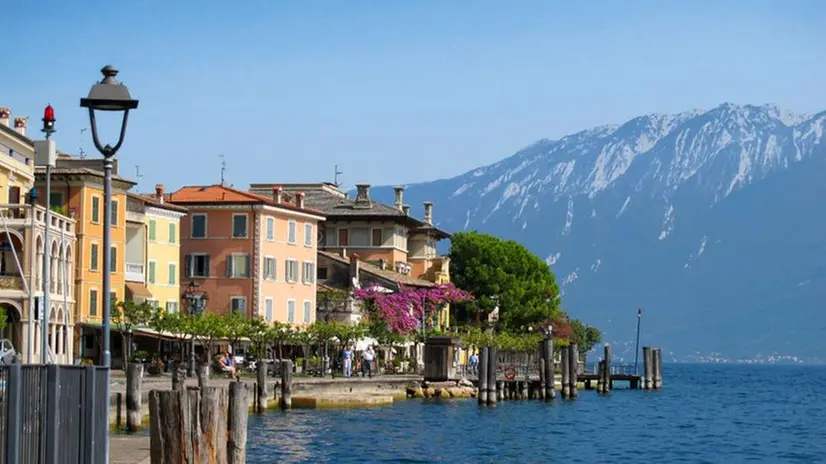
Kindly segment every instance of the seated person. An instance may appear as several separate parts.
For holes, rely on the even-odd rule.
[[[225,353],[222,357],[220,361],[221,367],[224,372],[227,372],[229,377],[237,378],[236,373],[236,368],[235,370],[233,359],[229,353]]]

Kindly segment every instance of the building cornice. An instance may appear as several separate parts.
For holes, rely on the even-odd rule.
[[[309,219],[317,221],[324,221],[326,217],[309,213],[300,212],[285,208],[279,208],[274,206],[257,204],[240,204],[224,205],[216,204],[204,205],[182,204],[188,209],[192,211],[212,211],[217,210],[247,212],[251,209],[259,211],[273,212],[287,215],[292,217],[299,218]]]
[[[154,206],[146,205],[144,214],[147,216],[150,216],[168,219],[172,219],[179,220],[188,214],[184,212],[172,211],[172,210]]]

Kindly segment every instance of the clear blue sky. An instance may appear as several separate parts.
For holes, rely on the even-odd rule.
[[[347,185],[362,181],[378,184],[406,183],[452,176],[505,157],[540,138],[554,138],[595,125],[621,122],[640,114],[712,107],[726,101],[757,104],[772,103],[800,112],[826,110],[826,2],[815,0],[775,1],[495,1],[189,1],[7,1],[2,4],[4,60],[0,106],[11,107],[13,115],[31,115],[29,134],[37,136],[43,107],[50,101],[58,116],[56,139],[61,150],[76,153],[79,147],[95,157],[86,115],[78,106],[105,63],[112,63],[141,104],[131,117],[127,139],[120,153],[122,175],[134,177],[136,164],[141,170],[140,190],[149,191],[156,182],[170,186],[219,182],[221,152],[228,162],[227,180],[241,187],[251,182],[332,180],[334,165],[338,164]],[[115,138],[113,124],[104,128]]]

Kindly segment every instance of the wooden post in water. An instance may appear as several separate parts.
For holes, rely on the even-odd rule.
[[[544,350],[545,382],[544,397],[545,401],[550,401],[554,399],[555,395],[555,384],[554,361],[553,340],[549,337],[543,341]]]
[[[520,398],[521,400],[525,400],[529,399],[529,380],[525,380],[520,382],[521,390],[520,394]]]
[[[210,366],[208,362],[203,362],[198,364],[197,371],[198,384],[199,388],[203,389],[209,386]]]
[[[150,413],[150,459],[152,464],[176,464],[185,462],[193,464],[227,463],[226,445],[227,441],[226,425],[228,420],[226,394],[225,390],[217,387],[209,387],[203,390],[194,387],[184,391],[151,391],[149,399]]]
[[[662,389],[662,363],[661,348],[654,348],[652,351],[654,368],[653,371],[653,389]]]
[[[599,360],[597,366],[597,393],[603,393],[603,385],[604,375],[603,371],[604,367],[604,360]]]
[[[498,351],[495,346],[490,346],[488,350],[488,384],[489,388],[487,402],[488,405],[496,405],[498,399],[501,399],[501,386],[497,381]],[[495,392],[490,392],[495,389]]]
[[[563,347],[561,351],[562,389],[562,398],[569,398],[570,386],[570,370],[569,365],[570,361],[569,352],[569,347]]]
[[[608,393],[612,390],[611,357],[611,350],[610,345],[606,343],[604,346],[604,371],[603,387],[604,393]]]
[[[281,360],[281,393],[280,406],[282,410],[291,409],[292,378],[292,360]]]
[[[489,392],[488,364],[489,352],[489,347],[485,346],[479,348],[479,358],[477,367],[478,381],[478,390],[477,399],[480,406],[488,404],[487,403]]]
[[[231,382],[229,390],[229,410],[227,450],[228,464],[241,464],[246,462],[247,427],[249,410],[248,391],[247,385],[242,382]]]
[[[268,406],[267,383],[267,370],[268,364],[264,361],[260,361],[257,365],[257,412],[260,413],[264,412]]]
[[[172,390],[175,391],[183,390],[186,378],[186,370],[182,366],[175,363],[173,368],[172,375]]]
[[[137,431],[140,426],[142,421],[141,410],[141,382],[143,370],[143,365],[139,363],[129,363],[127,366],[126,391],[126,428],[131,433]]]
[[[578,384],[578,347],[576,343],[569,345],[569,367],[570,371],[569,378],[569,398],[576,398],[578,394],[577,388]]]
[[[651,347],[647,346],[643,346],[643,389],[648,390],[653,389],[653,374],[654,366],[652,356],[652,352]]]
[[[544,400],[545,396],[546,384],[546,379],[545,362],[544,357],[540,359],[539,368],[539,373],[540,377],[539,386],[538,390],[535,393],[536,398]],[[544,345],[543,348],[544,351]]]

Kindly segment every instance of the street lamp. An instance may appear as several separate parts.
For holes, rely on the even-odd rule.
[[[93,85],[87,98],[81,98],[80,106],[89,110],[89,116],[94,145],[103,156],[104,182],[103,241],[104,255],[102,283],[103,293],[102,301],[103,311],[102,317],[103,347],[103,365],[106,369],[107,375],[105,391],[107,402],[110,395],[110,382],[109,378],[111,363],[110,330],[111,294],[111,180],[114,157],[124,141],[129,111],[138,107],[138,100],[132,99],[126,86],[116,80],[118,72],[112,65],[106,65],[100,70],[104,77],[100,82]],[[100,142],[95,114],[95,110],[100,111],[123,112],[123,117],[118,142],[113,146],[109,144],[104,145]],[[108,426],[106,430],[105,451],[106,461],[108,462],[109,451]]]
[[[188,314],[191,316],[202,315],[206,308],[209,298],[206,292],[202,290],[194,280],[192,280],[187,287],[182,296],[182,298],[186,305]],[[193,376],[195,371],[194,340],[193,338],[190,342],[190,356],[188,366],[188,376]]]
[[[55,123],[54,110],[51,105],[47,105],[44,112],[42,132],[47,136],[45,142],[35,142],[35,161],[46,165],[46,196],[45,200],[46,208],[45,212],[44,247],[43,275],[42,280],[43,304],[40,312],[41,334],[41,364],[48,364],[50,299],[51,250],[50,241],[51,211],[50,199],[51,193],[51,169],[55,164],[55,154],[54,142],[50,140],[51,135],[57,130],[53,127]],[[34,221],[34,205],[31,219]]]

